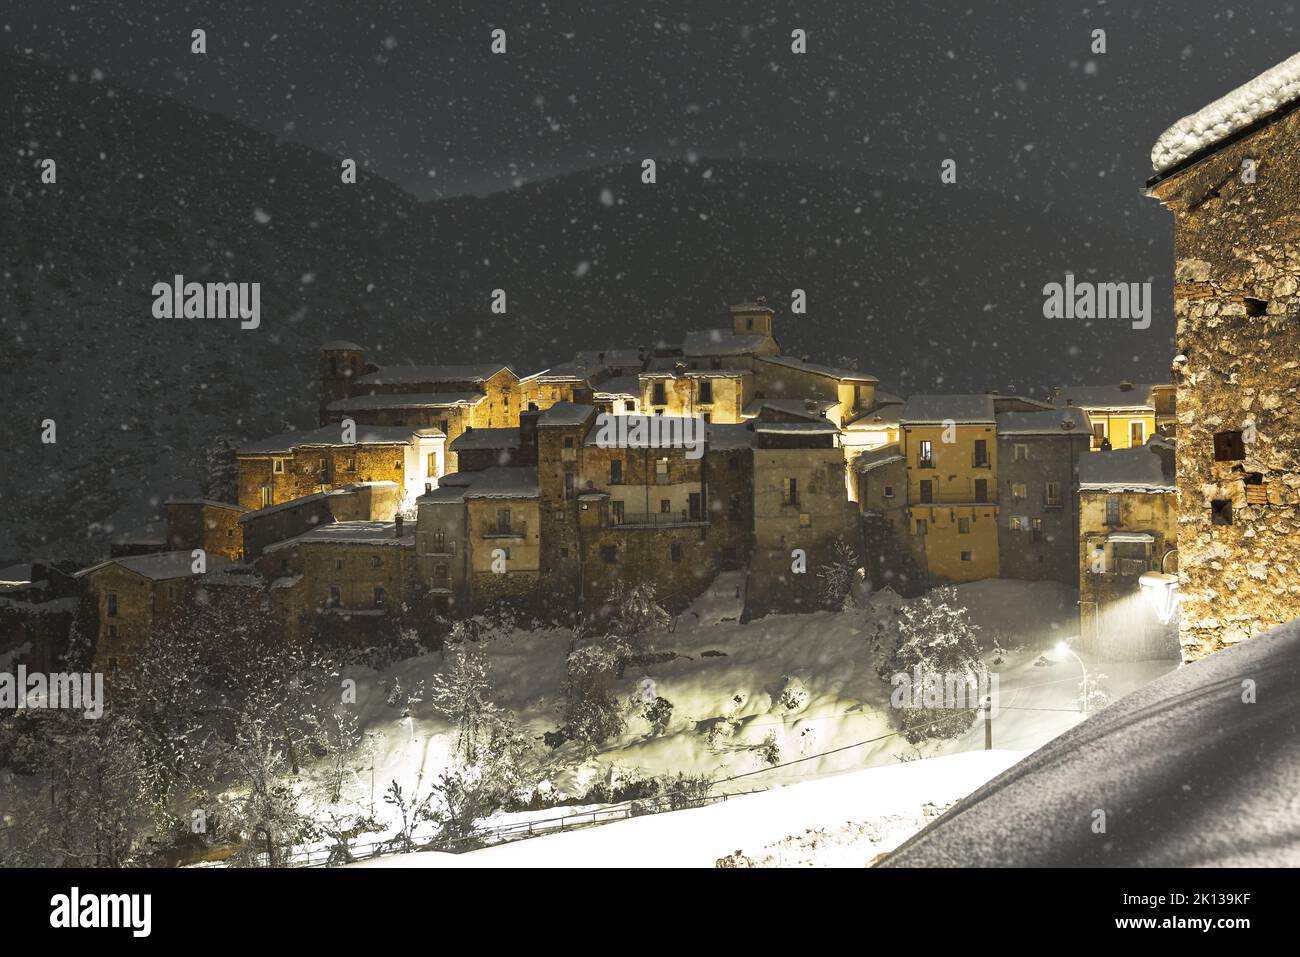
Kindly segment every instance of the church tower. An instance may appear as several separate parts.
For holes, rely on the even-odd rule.
[[[354,343],[338,340],[324,343],[319,350],[320,397],[319,420],[321,425],[328,424],[331,419],[327,410],[330,403],[350,397],[352,393],[352,382],[366,372],[364,348]]]
[[[730,310],[733,318],[733,332],[737,335],[759,335],[774,340],[774,310],[767,304],[766,297],[759,296],[754,301],[731,306]]]

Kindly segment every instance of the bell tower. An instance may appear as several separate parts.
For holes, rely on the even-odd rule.
[[[352,396],[352,382],[366,372],[364,348],[348,341],[335,340],[323,344],[319,350],[319,367],[320,389],[319,421],[322,426],[331,421],[328,409],[329,404]]]
[[[774,338],[774,310],[767,304],[766,297],[759,296],[754,301],[731,306],[730,310],[733,318],[733,332],[737,335],[759,335],[770,339]]]

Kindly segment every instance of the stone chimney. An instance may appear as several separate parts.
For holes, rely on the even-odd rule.
[[[403,534],[403,525],[404,519],[400,512],[394,514],[394,537],[400,539]]]

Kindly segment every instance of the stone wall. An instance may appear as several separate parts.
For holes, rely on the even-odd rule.
[[[1295,574],[1300,554],[1300,303],[1300,207],[1300,113],[1291,112],[1155,186],[1151,192],[1175,213],[1175,308],[1179,359],[1175,365],[1178,419],[1179,556],[1182,615],[1180,638],[1185,660],[1193,660],[1300,616],[1300,583]],[[1240,446],[1230,433],[1242,433]],[[1216,434],[1223,436],[1216,456]]]

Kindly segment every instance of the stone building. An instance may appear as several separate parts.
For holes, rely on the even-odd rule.
[[[1180,638],[1185,660],[1193,660],[1300,616],[1300,592],[1293,583],[1300,554],[1300,310],[1300,207],[1300,101],[1297,97],[1300,61],[1295,56],[1170,128],[1151,151],[1155,172],[1147,191],[1174,214],[1174,306],[1178,355],[1174,361],[1178,416],[1179,572],[1182,609]]]
[[[692,369],[685,358],[660,357],[652,361],[649,369],[639,375],[640,392],[638,406],[652,414],[674,417],[700,416],[707,422],[733,424],[743,422],[742,413],[754,393],[754,372],[740,368]]]
[[[1079,459],[1079,527],[1078,566],[1080,633],[1082,645],[1091,655],[1114,660],[1135,660],[1178,656],[1177,622],[1161,623],[1138,580],[1150,571],[1170,573],[1178,572],[1178,491],[1175,486],[1173,446],[1166,440],[1154,438],[1144,447],[1087,454]]]
[[[242,516],[249,510],[239,505],[204,499],[173,499],[164,503],[167,525],[167,550],[188,550],[201,548],[211,555],[220,555],[232,561],[242,561],[244,550]]]
[[[909,532],[917,539],[913,552],[923,557],[922,568],[933,581],[956,583],[999,576],[998,521],[999,517],[998,454],[994,397],[987,395],[921,395],[910,398],[900,412],[901,452],[906,458],[908,478],[907,499]]]
[[[192,600],[201,586],[203,574],[197,571],[192,551],[171,551],[115,558],[84,569],[76,574],[95,599],[98,615],[98,631],[93,669],[108,675],[130,670],[146,647],[155,624],[168,620]],[[205,562],[206,572],[216,571],[231,563],[221,555],[209,555]]]
[[[305,432],[293,432],[252,443],[238,450],[240,506],[252,510],[278,505],[323,491],[369,482],[392,481],[400,487],[402,507],[409,507],[428,485],[435,484],[444,471],[445,437],[439,429],[356,424],[354,441],[347,441],[342,425],[332,425]]]
[[[245,561],[253,561],[271,544],[292,538],[318,527],[335,522],[390,520],[401,511],[401,487],[395,482],[372,482],[338,488],[290,500],[281,504],[245,512],[239,516]]]
[[[415,529],[399,518],[397,522],[355,521],[331,523],[266,547],[256,563],[262,578],[270,583],[272,605],[291,637],[306,633],[318,615],[330,615],[366,624],[388,615],[408,597],[415,594],[418,583],[415,556]]]
[[[844,485],[844,456],[834,422],[753,421],[751,425],[755,435],[753,454],[753,550],[746,592],[746,613],[751,616],[774,612],[810,611],[821,605],[821,582],[817,573],[837,560],[836,543],[842,541],[852,549],[858,545],[856,508],[848,500]]]
[[[416,561],[420,583],[432,591],[436,606],[458,615],[474,614],[504,603],[519,611],[535,613],[542,611],[540,581],[542,529],[537,469],[533,467],[491,467],[481,471],[451,473],[438,488],[419,498]]]
[[[1079,459],[1088,453],[1091,439],[1088,416],[1078,407],[1044,411],[996,413],[997,470],[1000,510],[998,539],[1000,577],[1033,580],[1052,579],[1072,586],[1077,583],[1078,504],[1076,495]]]

